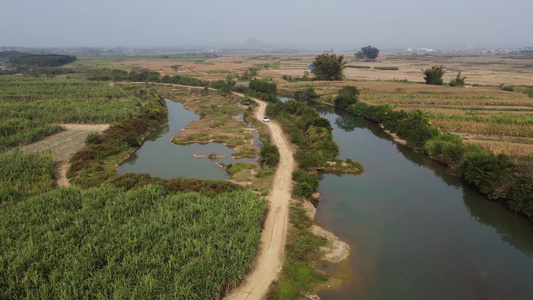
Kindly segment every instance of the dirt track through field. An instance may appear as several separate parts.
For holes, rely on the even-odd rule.
[[[34,143],[23,147],[22,150],[35,152],[47,150],[51,150],[54,158],[57,162],[56,176],[56,180],[59,187],[63,187],[70,186],[66,176],[69,166],[68,162],[71,156],[78,151],[83,148],[87,136],[93,132],[102,132],[110,126],[106,124],[60,124],[65,130]]]
[[[264,298],[272,282],[277,279],[281,270],[286,239],[292,183],[291,179],[295,164],[293,158],[293,152],[279,125],[275,122],[264,123],[270,130],[272,142],[278,147],[280,154],[280,162],[277,170],[274,176],[272,190],[267,198],[269,202],[269,210],[261,238],[260,252],[256,260],[256,264],[244,283],[225,298],[228,299],[260,299]],[[266,103],[257,99],[253,99],[260,105],[255,113],[255,117],[260,121],[265,114]],[[244,96],[243,95],[235,93],[240,96]]]

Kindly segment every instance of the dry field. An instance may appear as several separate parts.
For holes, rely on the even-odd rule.
[[[499,85],[533,85],[533,60],[502,55],[476,54],[444,54],[403,52],[401,53],[381,53],[377,62],[368,62],[355,60],[352,53],[343,53],[348,67],[344,70],[345,80],[340,82],[292,81],[283,80],[282,75],[300,77],[304,75],[317,53],[271,54],[227,54],[217,58],[206,59],[199,62],[180,62],[164,60],[144,61],[136,60],[120,62],[129,66],[157,71],[164,75],[188,75],[204,80],[213,80],[224,79],[229,72],[242,73],[251,67],[260,67],[259,77],[271,79],[278,84],[278,90],[287,95],[312,86],[319,95],[334,95],[339,88],[348,84],[356,86],[361,90],[360,100],[370,104],[389,103],[400,109],[411,110],[419,108],[427,112],[435,124],[444,131],[459,134],[467,141],[477,143],[486,150],[496,153],[505,153],[511,156],[533,156],[533,98],[521,93],[505,91]],[[423,85],[423,75],[421,70],[434,65],[443,65],[446,71],[443,79],[446,84],[460,72],[466,77],[467,88]],[[399,70],[379,70],[378,67],[397,67]],[[181,65],[179,72],[174,71],[171,66],[177,64]]]

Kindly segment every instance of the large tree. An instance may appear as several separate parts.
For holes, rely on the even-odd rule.
[[[363,46],[359,52],[355,53],[355,57],[358,59],[362,59],[364,58],[368,60],[376,60],[379,54],[379,49],[369,45],[369,46],[364,47]]]
[[[342,80],[343,76],[343,70],[345,67],[346,62],[343,62],[344,57],[341,55],[337,57],[335,54],[323,54],[316,56],[312,64],[313,68],[311,72],[314,74],[317,80]]]

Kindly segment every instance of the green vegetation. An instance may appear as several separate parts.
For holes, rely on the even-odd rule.
[[[516,163],[506,156],[490,154],[473,145],[465,145],[459,136],[442,133],[439,128],[433,126],[424,112],[417,110],[410,113],[403,111],[395,111],[391,105],[385,104],[370,106],[364,103],[357,103],[347,109],[354,114],[382,123],[385,128],[405,139],[410,146],[426,153],[432,158],[445,164],[454,170],[455,174],[463,178],[491,199],[502,201],[512,210],[520,213],[533,220],[533,175],[527,167]]]
[[[84,148],[73,155],[70,161],[71,165],[68,175],[75,184],[85,187],[95,187],[108,180],[117,176],[114,164],[109,163],[109,159],[118,163],[119,158],[115,156],[128,152],[139,146],[145,136],[166,121],[167,113],[167,109],[164,101],[156,93],[152,92],[138,98],[138,112],[134,117],[126,119],[119,123],[114,124],[99,137],[91,136],[86,140],[86,145]]]
[[[260,161],[263,167],[266,168],[272,168],[277,166],[279,162],[280,158],[280,155],[277,146],[273,145],[269,137],[263,142],[263,144],[260,150]]]
[[[222,87],[215,87],[221,91],[226,90],[229,92],[230,90],[243,93],[249,96],[254,97],[270,102],[278,102],[279,100],[276,94],[277,88],[277,84],[263,79],[264,80],[251,80],[248,87],[244,86],[237,86],[219,85]]]
[[[161,78],[160,73],[152,71],[139,71],[133,70],[128,73],[127,71],[115,69],[111,70],[107,69],[101,69],[97,70],[91,70],[88,74],[88,80],[95,81],[119,81],[142,82],[168,83],[195,86],[207,86],[208,82],[199,80],[199,79],[189,76],[184,76],[178,75],[172,76],[166,75]]]
[[[123,89],[103,83],[52,79],[0,76],[0,151],[38,140],[62,130],[56,123],[110,123],[133,117],[138,111],[137,105],[142,105],[135,91]]]
[[[371,69],[371,67],[369,66],[352,65],[351,65],[347,65],[344,67],[348,68],[352,68],[365,69]]]
[[[143,174],[116,174],[116,164],[139,145],[147,134],[166,121],[167,108],[155,91],[127,85],[123,88],[105,83],[50,79],[1,77],[0,131],[3,138],[9,137],[27,127],[74,119],[80,122],[108,119],[113,125],[102,134],[92,133],[86,139],[86,147],[73,156],[69,175],[75,187],[57,190],[54,177],[55,165],[50,154],[24,153],[17,149],[0,153],[0,277],[0,299],[32,298],[52,299],[61,298],[103,298],[214,299],[222,298],[228,290],[238,285],[250,269],[258,247],[261,228],[266,210],[266,202],[238,185],[223,181],[178,178],[166,180]],[[131,105],[131,113],[123,113]],[[54,113],[53,107],[64,114]]]
[[[316,176],[312,176],[307,172],[300,169],[296,169],[292,174],[292,178],[296,183],[292,191],[294,195],[299,196],[306,198],[310,197],[319,187],[319,180]]]
[[[399,67],[388,67],[384,66],[386,67],[374,67],[374,69],[379,70],[399,70]]]
[[[328,120],[320,117],[318,113],[311,108],[302,103],[294,101],[289,101],[285,103],[278,102],[267,105],[267,115],[277,120],[283,124],[290,137],[292,142],[298,146],[297,152],[295,154],[295,158],[299,166],[302,170],[311,171],[325,167],[327,165],[327,161],[334,160],[338,153],[339,149],[331,134],[331,126]]]
[[[307,230],[312,224],[312,220],[306,215],[305,210],[300,207],[292,207],[290,213],[290,221],[293,227],[288,237],[286,248],[286,255],[279,281],[272,284],[271,289],[267,297],[269,299],[299,299],[303,291],[309,291],[319,284],[327,281],[327,275],[317,270],[313,267],[313,262],[321,257],[320,247],[325,245],[328,241],[311,233]]]
[[[11,203],[17,203],[23,199],[50,191],[55,188],[55,182],[54,177],[55,165],[51,153],[24,153],[16,149],[0,155],[0,191],[0,204]]]
[[[315,80],[343,80],[343,70],[345,67],[346,62],[343,62],[344,57],[345,56],[341,55],[337,57],[336,54],[322,54],[315,57],[315,59],[312,64],[314,68],[310,71],[315,75]]]
[[[267,81],[265,80],[251,80],[249,84],[249,88],[257,92],[262,93],[269,93],[273,94],[277,92],[277,87],[276,83]]]
[[[337,96],[334,101],[335,107],[339,108],[344,110],[345,109],[349,106],[356,103],[358,99],[357,98],[360,93],[360,92],[356,87],[352,86],[346,86],[344,87],[338,91]]]
[[[455,79],[451,80],[449,84],[451,86],[463,87],[465,86],[465,82],[466,76],[465,77],[461,77],[461,72],[458,72]]]
[[[301,91],[294,92],[294,99],[297,100],[315,100],[319,97],[314,88],[310,87],[301,92]]]
[[[443,66],[441,65],[439,66],[433,66],[429,69],[422,70],[425,76],[424,79],[426,83],[426,84],[437,85],[442,85],[443,83],[442,77],[444,73]]]
[[[61,189],[25,200],[15,206],[0,210],[0,267],[0,297],[4,299],[27,298],[56,299],[62,298],[79,299],[97,298],[104,299],[116,298],[171,299],[220,299],[229,289],[238,285],[251,267],[259,242],[261,225],[264,217],[266,202],[249,191],[239,191],[214,197],[206,197],[196,193],[174,194],[159,185],[152,185],[128,192],[109,186],[85,190],[77,188]]]
[[[528,97],[533,97],[533,86],[527,85],[512,85],[506,86],[502,84],[501,83],[500,88],[503,90],[512,92],[516,92],[526,94],[530,96]]]
[[[38,55],[30,54],[25,55],[17,56],[9,56],[8,63],[13,66],[18,67],[34,68],[39,67],[54,67],[61,66],[77,60],[76,56],[65,55],[49,54]]]
[[[364,47],[363,46],[359,52],[355,53],[355,58],[358,59],[362,59],[373,60],[377,59],[377,58],[379,54],[379,49],[369,45],[369,46]]]

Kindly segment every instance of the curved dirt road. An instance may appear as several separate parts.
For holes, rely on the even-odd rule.
[[[264,123],[270,130],[272,143],[278,147],[280,154],[280,160],[278,168],[274,176],[272,190],[267,198],[270,204],[268,215],[266,220],[261,238],[260,252],[256,260],[256,265],[243,284],[226,297],[226,299],[246,299],[248,300],[264,298],[271,284],[279,275],[282,265],[288,223],[289,209],[289,202],[291,198],[291,193],[292,183],[291,179],[295,164],[293,158],[293,153],[279,125],[275,122]],[[256,111],[255,116],[260,121],[265,114],[266,103],[257,99],[253,99],[260,105]],[[243,95],[235,93],[240,96],[244,96]]]

